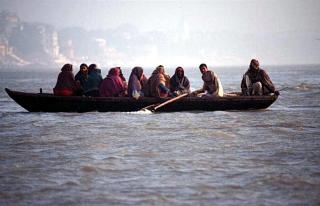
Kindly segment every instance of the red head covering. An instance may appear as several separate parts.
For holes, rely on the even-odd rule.
[[[125,88],[124,84],[123,84],[122,80],[119,75],[120,75],[120,69],[117,67],[110,69],[107,76],[103,81],[101,84],[99,91],[100,92],[100,96],[107,97],[118,96],[122,94],[124,92]]]

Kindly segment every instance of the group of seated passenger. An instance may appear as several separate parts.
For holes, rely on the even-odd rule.
[[[187,93],[190,93],[190,84],[189,79],[185,76],[183,67],[177,67],[174,74],[171,78],[165,71],[164,66],[160,65],[154,70],[149,78],[144,75],[142,67],[134,67],[131,72],[128,84],[125,78],[120,67],[115,67],[110,69],[107,76],[103,79],[101,75],[101,70],[97,68],[97,64],[91,64],[89,67],[84,63],[80,65],[80,69],[74,78],[71,64],[66,64],[61,68],[54,91],[54,95],[63,96],[75,96],[110,97],[119,97],[128,96],[137,99],[144,96],[149,97],[172,97]],[[276,93],[275,88],[267,73],[264,70],[260,69],[258,60],[252,59],[248,70],[244,75],[241,84],[242,94],[247,96],[256,95],[267,95],[271,93]],[[216,96],[222,96],[224,95],[221,83],[216,73],[208,69],[207,65],[203,63],[199,67],[202,74],[203,86],[200,90],[197,90],[197,96],[209,97]]]

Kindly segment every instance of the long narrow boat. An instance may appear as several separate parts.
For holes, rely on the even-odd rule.
[[[120,111],[124,112],[131,111],[138,111],[146,106],[164,102],[171,98],[159,98],[143,97],[138,100],[128,97],[95,97],[73,96],[54,96],[53,94],[43,93],[30,93],[17,91],[13,91],[7,88],[4,89],[10,97],[17,103],[29,112],[85,112],[96,111],[103,112]],[[196,110],[201,111],[213,111],[236,110],[241,110],[264,109],[270,106],[278,97],[277,95],[263,96],[242,96],[239,94],[234,93],[223,97],[199,98],[201,97],[184,97],[161,108],[156,111],[163,112],[188,111]]]

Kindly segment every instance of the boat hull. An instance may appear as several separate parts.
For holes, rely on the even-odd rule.
[[[122,112],[137,111],[152,104],[161,103],[169,99],[145,97],[138,100],[128,97],[93,97],[71,96],[55,96],[51,94],[41,93],[31,93],[15,91],[5,88],[7,94],[17,103],[28,111],[31,112],[89,112],[93,111],[106,112],[113,112],[118,111]],[[270,106],[277,99],[277,95],[265,96],[252,96],[228,95],[224,97],[201,98],[197,97],[185,97],[165,106],[156,111],[159,112],[192,111],[213,111],[236,110],[241,110],[264,109]]]

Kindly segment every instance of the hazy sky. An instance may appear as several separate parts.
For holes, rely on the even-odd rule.
[[[128,23],[133,25],[143,32],[157,30],[169,33],[201,31],[223,32],[234,33],[234,38],[243,41],[243,35],[248,35],[246,40],[250,41],[250,34],[259,36],[254,40],[256,44],[263,44],[265,36],[275,37],[279,43],[281,38],[286,39],[287,43],[278,47],[288,47],[288,55],[278,56],[272,56],[273,51],[267,51],[264,53],[263,49],[244,55],[238,55],[238,59],[234,58],[237,64],[248,62],[250,58],[256,55],[266,62],[271,64],[310,63],[320,63],[320,0],[224,0],[190,1],[186,0],[176,1],[155,1],[151,0],[147,1],[123,1],[117,0],[113,1],[101,0],[0,0],[0,6],[1,10],[7,10],[16,12],[23,21],[33,22],[33,21],[49,23],[52,24],[58,28],[80,26],[89,30],[115,28],[121,24]],[[225,60],[221,59],[217,61],[223,65]],[[287,48],[278,48],[285,52]],[[243,56],[249,59],[239,60]],[[284,33],[283,37],[276,36]],[[268,40],[267,45],[273,40]],[[306,41],[306,46],[302,46]]]
[[[224,0],[190,1],[186,0],[176,1],[160,1],[148,0],[125,1],[117,0],[113,1],[101,0],[0,0],[2,9],[6,9],[17,12],[22,19],[26,21],[38,21],[51,23],[59,27],[72,26],[81,26],[90,29],[112,28],[117,26],[122,23],[129,23],[134,25],[141,30],[171,30],[184,22],[190,25],[194,29],[215,30],[232,30],[245,32],[253,29],[257,32],[262,32],[294,30],[312,30],[319,29],[320,21],[320,0]]]

